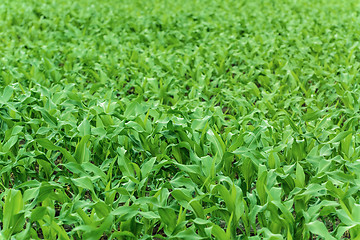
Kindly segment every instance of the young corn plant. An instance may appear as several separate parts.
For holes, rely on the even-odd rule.
[[[4,0],[0,2],[0,239],[59,239],[64,240],[91,239],[213,239],[226,240],[249,239],[360,239],[360,202],[359,69],[359,1],[255,0],[251,1],[219,0],[150,1],[124,0],[120,5],[112,1],[78,0],[37,1]]]

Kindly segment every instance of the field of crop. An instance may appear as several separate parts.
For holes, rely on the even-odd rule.
[[[1,0],[0,8],[0,239],[57,239],[61,240],[76,239],[96,240],[115,239],[217,239],[221,240],[254,239],[360,239],[360,30],[360,2],[356,0],[145,0]]]

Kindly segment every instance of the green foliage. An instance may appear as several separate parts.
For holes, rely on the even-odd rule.
[[[218,0],[149,1],[129,0],[120,1],[70,0],[2,0],[0,7],[0,239],[229,239],[360,239],[360,184],[359,85],[360,53],[359,44],[360,4],[356,1],[256,0],[252,1]]]

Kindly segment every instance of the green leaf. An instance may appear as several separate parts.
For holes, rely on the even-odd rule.
[[[89,121],[87,120],[89,119],[84,119],[78,127],[79,135],[79,136],[83,137],[87,135],[91,136],[91,126]]]
[[[305,187],[305,174],[302,167],[299,163],[297,163],[296,168],[296,180],[295,182],[296,186],[301,188]]]
[[[345,138],[349,135],[352,134],[352,131],[344,131],[346,132],[341,132],[338,134],[333,138],[329,141],[326,143],[329,144],[339,142]]]
[[[166,224],[167,228],[167,231],[169,235],[172,233],[175,228],[177,224],[177,217],[174,210],[170,208],[159,208],[158,211],[161,218],[162,222]]]
[[[83,176],[85,177],[75,178],[77,179],[72,179],[72,182],[78,187],[82,188],[87,189],[94,193],[94,187],[93,183],[89,177]]]
[[[25,221],[24,213],[22,212],[24,208],[24,205],[23,198],[20,190],[10,189],[6,191],[6,193],[5,202],[3,206],[3,216],[2,221],[3,223],[2,232],[6,238],[10,238],[10,236],[14,233],[20,232],[23,228]]]
[[[89,155],[90,155],[86,145],[87,145],[88,142],[90,138],[90,135],[85,135],[87,136],[82,137],[81,141],[77,144],[75,152],[75,156],[74,156],[78,163],[88,162],[90,157]]]
[[[2,102],[0,103],[7,103],[10,99],[13,94],[14,89],[11,87],[10,86],[6,86],[4,90],[3,91],[2,96],[0,101]]]
[[[15,145],[18,140],[18,136],[16,135],[17,136],[13,136],[3,145],[2,150],[2,152],[7,152]]]
[[[333,240],[337,239],[331,235],[328,231],[323,223],[319,221],[315,221],[307,224],[306,225],[306,226],[309,230],[311,232],[325,238],[326,239]]]
[[[53,144],[47,139],[42,138],[44,139],[37,139],[36,141],[43,147],[49,150],[56,150],[60,151],[69,162],[78,162],[75,159],[66,149],[56,146]]]
[[[216,239],[221,240],[230,240],[230,239],[227,235],[223,229],[216,225],[213,225],[211,230],[211,234],[215,236]]]
[[[30,218],[32,222],[35,222],[39,220],[43,219],[44,215],[48,212],[47,211],[46,207],[38,207],[34,209],[31,214],[31,218]]]

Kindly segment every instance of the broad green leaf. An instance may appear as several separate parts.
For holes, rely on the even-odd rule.
[[[75,159],[66,149],[56,146],[47,139],[37,139],[36,141],[43,147],[49,150],[56,150],[60,151],[69,162],[78,162]]]
[[[177,217],[174,210],[170,208],[159,208],[158,211],[161,218],[162,222],[166,224],[168,231],[168,232],[170,235],[175,228],[177,224]]]
[[[90,123],[88,119],[84,119],[78,127],[79,134],[82,138],[83,137],[87,135],[91,135],[91,127]]]
[[[76,147],[75,154],[74,156],[78,163],[88,162],[90,157],[89,155],[90,155],[88,150],[87,148],[87,144],[90,138],[90,135],[85,135],[87,136],[83,136],[81,140],[77,145]]]
[[[304,171],[302,167],[299,163],[297,163],[296,168],[296,180],[295,182],[297,187],[303,188],[305,185],[305,175]]]
[[[311,232],[325,238],[326,239],[335,240],[336,238],[331,235],[326,228],[324,224],[319,221],[315,221],[307,224],[306,225],[310,232]]]
[[[22,212],[24,208],[24,204],[23,199],[21,192],[22,191],[11,189],[10,189],[6,191],[6,195],[5,200],[3,207],[3,211],[2,222],[3,222],[2,233],[8,240],[12,234],[19,232],[23,229],[23,226],[25,222],[25,219],[24,212]]]

